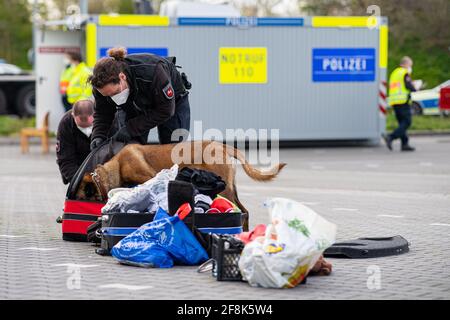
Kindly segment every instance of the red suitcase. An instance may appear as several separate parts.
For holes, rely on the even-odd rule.
[[[87,241],[87,228],[96,221],[101,215],[101,208],[106,204],[101,202],[70,200],[66,200],[64,206],[64,213],[62,217],[62,234],[63,240],[74,241]]]
[[[58,222],[62,222],[62,236],[63,240],[74,241],[87,241],[87,228],[96,221],[101,215],[101,209],[106,203],[107,199],[103,199],[105,202],[82,200],[77,199],[76,194],[85,173],[92,172],[97,164],[106,162],[121,150],[125,144],[109,139],[101,144],[100,146],[89,154],[76,173],[69,184],[65,200],[62,219],[58,219]]]

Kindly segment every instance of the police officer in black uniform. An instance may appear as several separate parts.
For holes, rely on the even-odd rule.
[[[187,138],[190,127],[190,109],[187,90],[191,87],[185,75],[178,72],[174,61],[151,54],[136,54],[126,55],[126,48],[113,48],[108,51],[108,56],[99,60],[94,67],[93,74],[89,79],[93,87],[93,93],[95,100],[94,125],[91,146],[91,151],[113,134],[115,140],[127,143],[132,141],[144,144],[148,143],[149,131],[156,126],[158,130],[159,142],[163,144],[182,141]],[[176,137],[172,141],[172,133],[178,129],[185,129],[179,134],[175,133]]]
[[[90,152],[90,138],[92,131],[93,124],[94,102],[91,100],[80,100],[73,105],[72,109],[65,113],[58,126],[56,147],[57,161],[64,185],[65,184],[69,183],[82,163]]]

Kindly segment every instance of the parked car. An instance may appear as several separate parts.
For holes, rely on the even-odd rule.
[[[440,115],[439,106],[440,90],[444,87],[450,86],[450,80],[448,80],[431,89],[417,91],[411,93],[411,98],[412,104],[413,114],[419,115],[423,114],[424,115]]]
[[[34,116],[36,108],[35,97],[35,76],[31,73],[23,70],[17,66],[9,64],[2,60],[0,63],[0,114],[15,114],[23,117]]]

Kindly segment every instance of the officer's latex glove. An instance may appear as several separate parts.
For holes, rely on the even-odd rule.
[[[100,138],[96,138],[92,140],[90,144],[90,149],[91,151],[97,148],[104,140],[105,139]]]
[[[114,140],[125,143],[129,142],[132,138],[126,127],[124,125],[114,136]]]

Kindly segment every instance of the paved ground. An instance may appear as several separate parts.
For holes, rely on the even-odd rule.
[[[411,253],[395,257],[363,260],[347,260],[331,259],[335,270],[329,277],[310,277],[307,284],[293,289],[280,290],[253,288],[244,283],[217,282],[208,274],[198,274],[193,267],[176,267],[168,270],[144,269],[119,265],[112,258],[97,256],[90,244],[61,241],[60,226],[53,221],[61,213],[65,192],[55,162],[55,155],[40,156],[38,147],[33,145],[31,154],[22,156],[17,145],[0,145],[0,299],[53,299],[76,298],[93,299],[104,298],[125,299],[132,298],[155,299],[360,299],[450,299],[450,136],[414,137],[413,142],[418,150],[414,153],[389,152],[383,147],[316,148],[282,149],[281,160],[289,164],[276,180],[267,184],[250,181],[239,167],[238,186],[241,200],[251,211],[251,225],[268,222],[268,215],[261,203],[269,196],[288,197],[305,203],[338,226],[338,240],[367,236],[381,236],[402,235],[411,242]],[[73,280],[78,269],[81,277],[80,289]]]

